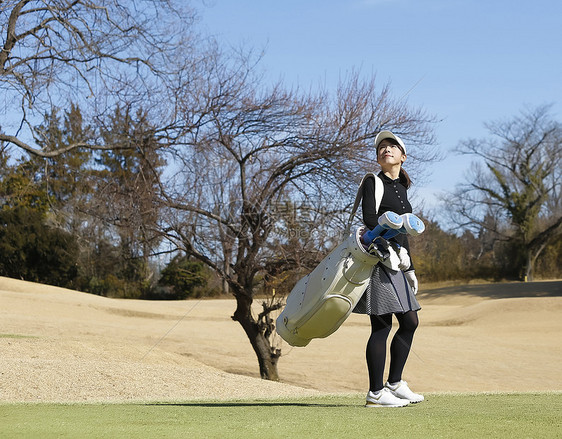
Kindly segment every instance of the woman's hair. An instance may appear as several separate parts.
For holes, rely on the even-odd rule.
[[[400,183],[403,185],[408,189],[412,184],[412,182],[407,172],[401,166],[399,175]]]
[[[412,181],[407,173],[401,165],[400,169],[399,178],[400,183],[408,189],[412,185]],[[390,138],[386,138],[388,139],[383,139],[390,142],[395,145],[397,145],[403,154],[405,154],[405,152],[401,145],[395,140]],[[378,158],[380,148],[380,144],[377,148],[377,156]]]

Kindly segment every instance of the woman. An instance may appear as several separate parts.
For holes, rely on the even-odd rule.
[[[379,263],[374,267],[369,284],[363,296],[354,309],[355,313],[369,314],[371,323],[371,334],[367,344],[366,355],[369,377],[369,390],[366,403],[366,407],[399,407],[423,401],[424,397],[411,391],[406,382],[402,380],[402,374],[411,346],[414,333],[418,325],[417,311],[421,308],[415,297],[418,286],[412,263],[405,271],[394,271]],[[369,178],[364,182],[362,204],[363,220],[368,229],[373,229],[377,224],[378,217],[386,211],[392,211],[398,214],[411,213],[412,209],[407,197],[407,190],[411,184],[410,178],[402,166],[406,158],[406,149],[402,140],[390,131],[382,131],[375,137],[375,146],[377,150],[377,160],[382,170],[378,175],[383,182],[384,191],[378,212],[375,201],[375,178]],[[386,342],[391,329],[393,313],[399,322],[399,328],[392,340],[390,348],[391,359],[388,380],[383,385],[383,376],[386,357]],[[409,250],[407,235],[400,234],[390,240]]]

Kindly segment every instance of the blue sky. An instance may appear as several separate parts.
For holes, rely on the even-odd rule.
[[[555,0],[515,1],[501,0],[352,0],[346,1],[324,0],[202,0],[197,6],[203,28],[223,42],[235,46],[244,45],[265,51],[261,66],[273,80],[282,79],[289,85],[299,85],[306,88],[322,83],[333,88],[340,78],[355,69],[366,75],[375,74],[380,85],[390,81],[393,94],[397,99],[407,93],[407,102],[413,106],[420,106],[441,119],[435,130],[439,148],[447,155],[444,161],[432,166],[432,175],[427,184],[417,189],[417,195],[426,200],[426,208],[436,206],[435,196],[459,183],[469,167],[469,161],[450,152],[462,139],[486,137],[484,122],[509,119],[525,108],[553,103],[552,112],[560,121],[562,113],[562,2]]]

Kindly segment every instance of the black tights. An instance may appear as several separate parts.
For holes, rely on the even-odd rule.
[[[383,378],[386,355],[386,342],[392,326],[392,313],[380,316],[371,315],[371,334],[367,344],[366,354],[367,364],[369,375],[369,382],[370,390],[377,391],[383,389]],[[411,346],[414,334],[418,324],[418,320],[417,311],[409,311],[402,314],[395,314],[399,323],[399,328],[393,338],[390,347],[390,354],[391,358],[388,381],[392,383],[402,380],[402,374]]]

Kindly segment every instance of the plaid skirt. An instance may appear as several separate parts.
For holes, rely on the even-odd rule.
[[[355,313],[373,315],[382,315],[392,313],[404,313],[408,311],[417,311],[421,308],[402,271],[394,271],[379,263],[373,267],[369,283],[363,295],[356,305],[353,311]]]

